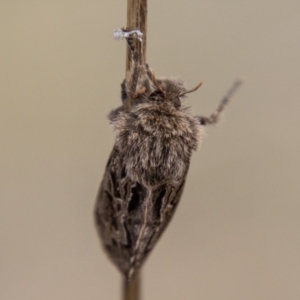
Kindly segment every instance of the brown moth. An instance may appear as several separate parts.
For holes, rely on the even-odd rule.
[[[132,56],[133,61],[132,66],[121,86],[122,105],[111,111],[108,117],[116,132],[116,141],[107,164],[105,172],[97,198],[95,209],[95,217],[96,225],[104,247],[111,259],[123,274],[129,279],[141,266],[172,218],[182,194],[189,166],[191,155],[198,147],[203,136],[203,129],[205,125],[217,123],[220,114],[235,90],[241,84],[241,80],[237,80],[227,94],[221,101],[215,112],[208,117],[195,116],[185,107],[181,103],[181,98],[200,87],[201,83],[191,90],[185,89],[183,81],[176,79],[164,79],[156,78],[148,66],[139,64],[139,56],[133,44],[133,38],[138,38],[136,34],[124,31]]]

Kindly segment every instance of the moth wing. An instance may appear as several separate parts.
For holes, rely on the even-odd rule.
[[[148,187],[138,182],[133,181],[126,175],[126,166],[124,157],[116,147],[114,147],[108,161],[103,179],[100,186],[95,208],[95,220],[97,229],[103,245],[109,256],[114,263],[126,277],[130,277],[135,271],[139,269],[165,229],[174,214],[176,208],[181,196],[185,183],[184,179],[177,185],[171,185],[164,183],[156,187]]]

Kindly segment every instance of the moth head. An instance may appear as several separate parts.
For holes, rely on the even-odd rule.
[[[181,102],[180,98],[185,96],[186,94],[197,90],[202,84],[202,82],[201,82],[194,88],[190,90],[187,90],[184,86],[184,82],[180,79],[156,79],[153,73],[151,73],[151,81],[152,81],[155,88],[155,90],[149,95],[149,99],[150,101],[154,101],[160,103],[167,101],[165,102],[171,102],[174,106],[176,108],[180,108],[181,106]]]

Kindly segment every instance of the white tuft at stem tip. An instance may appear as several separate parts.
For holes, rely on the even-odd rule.
[[[133,37],[138,39],[138,40],[142,41],[142,39],[143,33],[139,30],[138,29],[130,31],[126,31],[122,29],[116,29],[118,30],[114,30],[113,34],[115,39],[118,40],[119,40],[133,36]]]

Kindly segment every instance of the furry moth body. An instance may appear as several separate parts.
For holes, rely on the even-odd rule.
[[[109,256],[122,273],[129,279],[140,268],[173,216],[182,193],[184,186],[192,152],[198,148],[203,135],[203,126],[216,123],[220,114],[232,94],[240,84],[242,80],[237,80],[211,116],[207,117],[195,116],[186,108],[181,105],[181,97],[199,88],[201,83],[195,88],[188,91],[181,80],[156,78],[147,65],[139,65],[139,55],[132,44],[134,36],[127,33],[126,37],[132,56],[133,61],[132,66],[121,86],[122,105],[111,111],[108,117],[116,132],[116,141],[109,159],[97,198],[95,209],[95,221],[103,245]]]

